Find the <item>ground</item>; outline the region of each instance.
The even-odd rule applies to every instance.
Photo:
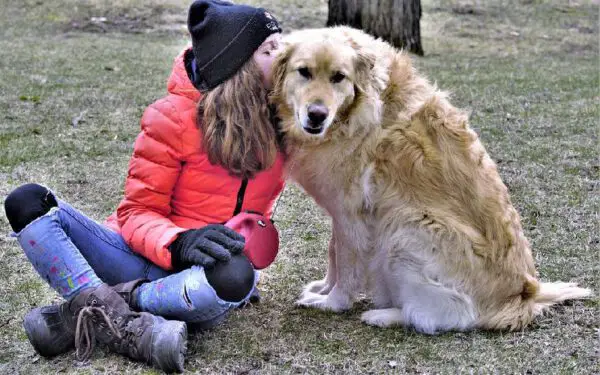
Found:
[[[509,189],[532,244],[541,279],[576,281],[599,292],[599,248],[600,168],[598,156],[599,88],[598,1],[495,0],[491,1],[423,0],[422,32],[425,57],[414,59],[418,68],[440,87],[453,93],[453,104],[471,111],[471,123],[488,149]],[[121,196],[128,159],[144,107],[164,94],[172,59],[189,42],[185,33],[186,1],[131,0],[111,1],[84,0],[22,1],[0,0],[0,196],[4,197],[19,184],[34,181],[51,187],[59,196],[99,221],[113,211]],[[340,315],[294,308],[293,304],[303,284],[324,275],[329,219],[297,188],[288,184],[275,217],[283,242],[277,262],[262,275],[263,303],[233,313],[227,323],[212,331],[191,337],[187,365],[189,372],[249,374],[310,373],[454,373],[584,374],[599,373],[599,298],[557,306],[521,333],[473,332],[426,336],[399,328],[383,330],[362,325],[357,319],[365,304]],[[121,373],[149,374],[157,371],[98,349],[89,363],[78,363],[72,353],[50,360],[38,357],[29,344],[20,322],[32,307],[59,301],[56,294],[40,280],[9,233],[8,221],[1,211],[0,215],[0,373]],[[271,9],[286,29],[322,26],[326,18],[326,0],[267,0],[250,2]]]

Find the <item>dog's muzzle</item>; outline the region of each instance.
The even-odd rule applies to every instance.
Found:
[[[307,109],[307,114],[308,120],[303,127],[306,132],[310,134],[319,134],[323,131],[325,122],[329,114],[329,112],[326,106],[322,104],[310,104]]]

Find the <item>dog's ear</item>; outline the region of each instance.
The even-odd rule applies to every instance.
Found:
[[[355,85],[358,90],[363,93],[367,91],[373,76],[373,70],[375,63],[375,56],[367,52],[359,50],[357,53],[355,60]]]
[[[283,51],[279,53],[274,62],[273,61],[272,74],[272,97],[277,98],[281,98],[283,88],[283,84],[287,70],[287,66],[290,58],[293,52],[294,52],[295,46],[290,43],[283,45]]]
[[[369,52],[362,49],[357,50],[356,65],[357,74],[361,76],[361,80],[364,79],[368,80],[372,74],[372,71],[374,67],[376,58],[374,54]]]
[[[364,34],[360,34],[356,38],[350,37],[350,44],[356,53],[354,57],[354,67],[355,71],[354,84],[355,97],[349,113],[355,112],[349,118],[349,129],[358,129],[373,126],[378,126],[381,121],[381,103],[376,85],[377,80],[376,73],[377,52],[371,46],[371,37]]]

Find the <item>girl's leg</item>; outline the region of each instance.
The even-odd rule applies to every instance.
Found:
[[[215,326],[225,318],[230,310],[246,302],[251,296],[257,281],[258,272],[254,271],[250,262],[244,255],[232,256],[230,261],[226,263],[218,263],[213,269],[207,270],[197,266],[139,286],[134,293],[134,304],[138,309],[190,323],[191,329],[206,329]]]
[[[68,299],[84,287],[98,284],[98,279],[112,285],[140,278],[155,279],[167,276],[169,273],[133,252],[125,242],[121,235],[92,220],[66,203],[57,199],[47,188],[36,184],[27,184],[16,189],[7,198],[5,202],[6,214],[20,244],[31,263],[45,280],[63,296]]]
[[[7,215],[21,245],[34,267],[59,293],[67,298],[75,294],[83,288],[96,285],[98,279],[112,285],[141,278],[156,281],[143,284],[134,291],[130,291],[136,299],[139,310],[195,323],[202,327],[213,326],[223,319],[232,308],[245,302],[257,278],[250,264],[245,257],[225,263],[205,272],[201,267],[194,267],[172,275],[131,251],[120,234],[114,232],[90,219],[66,203],[55,199],[53,194],[44,187],[32,184],[22,186],[9,195],[5,203]],[[52,260],[62,267],[53,269]],[[44,256],[50,259],[50,264],[46,264]]]
[[[58,200],[59,209],[55,212],[62,231],[78,250],[101,280],[110,285],[114,285],[141,278],[152,280],[168,276],[169,272],[157,266],[147,259],[133,251],[127,244],[121,235],[89,218],[62,200]]]
[[[201,267],[195,267],[172,274],[156,266],[146,259],[134,253],[125,242],[122,236],[93,221],[66,203],[58,200],[59,208],[57,214],[64,232],[103,281],[113,285],[141,278],[148,281],[133,289],[125,291],[133,296],[132,306],[137,310],[191,323],[193,329],[204,329],[212,327],[223,321],[231,309],[247,301],[256,283],[257,278],[252,266],[245,256],[233,257],[229,263],[220,263],[211,270],[205,270]]]
[[[247,301],[256,284],[257,276],[246,256],[233,257],[229,263],[220,263],[211,270],[205,270],[201,267],[195,267],[173,274],[158,267],[146,259],[134,253],[125,242],[121,235],[114,232],[88,218],[65,202],[59,200],[58,218],[65,234],[80,252],[102,281],[112,285],[142,278],[149,281],[130,291],[134,298],[132,304],[136,309],[158,315],[191,323],[194,328],[204,329],[212,327],[224,320],[230,310]]]
[[[40,185],[28,184],[18,188],[9,195],[5,202],[6,214],[18,240],[27,257],[38,273],[53,288],[67,300],[86,288],[100,286],[102,282],[75,246],[66,235],[63,230],[58,215],[58,203],[52,193]]]
[[[60,305],[46,306],[32,310],[24,317],[24,327],[30,341],[39,354],[53,356],[65,352],[75,344],[81,361],[88,358],[96,340],[107,345],[111,350],[137,360],[143,360],[168,372],[183,370],[183,357],[185,353],[187,332],[185,323],[167,320],[150,314],[134,312],[117,291],[101,281],[75,243],[76,241],[86,251],[102,270],[114,270],[105,274],[110,278],[124,279],[147,275],[148,265],[136,256],[119,248],[119,241],[114,241],[118,235],[91,221],[63,202],[58,202],[49,190],[39,185],[30,184],[19,187],[6,198],[5,207],[8,219],[27,256],[40,275],[68,301]],[[116,263],[110,265],[105,263],[115,256]],[[106,257],[98,256],[104,250]]]

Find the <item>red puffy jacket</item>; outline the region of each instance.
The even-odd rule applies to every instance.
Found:
[[[193,86],[185,70],[183,58],[185,50],[175,60],[174,67],[168,82],[168,95],[149,106],[141,118],[141,131],[136,140],[125,184],[125,195],[115,212],[107,220],[105,224],[122,235],[131,248],[164,269],[171,269],[171,255],[167,247],[179,233],[192,228],[198,228],[211,223],[224,223],[241,210],[257,211],[270,217],[273,203],[283,187],[283,154],[278,154],[275,164],[269,169],[259,173],[252,179],[244,181],[240,178],[231,176],[223,167],[211,164],[206,154],[201,151],[201,135],[196,124],[196,107],[201,95]]]

